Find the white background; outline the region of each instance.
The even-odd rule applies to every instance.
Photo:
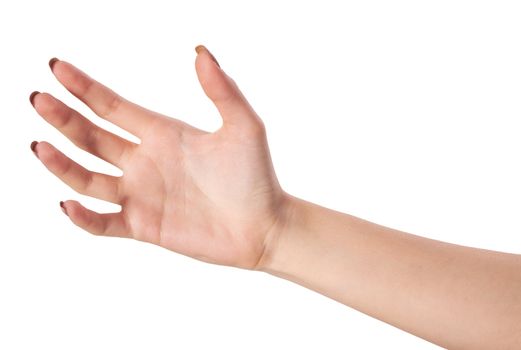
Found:
[[[32,140],[49,140],[77,161],[94,170],[117,174],[117,170],[76,148],[35,113],[27,99],[32,90],[47,91],[93,118],[93,114],[69,94],[52,76],[46,62],[54,56],[73,63],[124,96],[147,107],[212,131],[220,125],[218,114],[198,84],[194,69],[195,45],[203,43],[214,53],[223,68],[235,79],[266,124],[276,170],[284,190],[302,198],[408,232],[465,245],[521,253],[520,186],[521,49],[521,11],[517,1],[365,1],[340,2],[225,1],[147,2],[10,1],[0,4],[1,197],[0,264],[0,349],[203,349],[392,348],[437,349],[433,345],[301,287],[266,274],[206,264],[151,245],[128,240],[91,236],[75,227],[59,210],[59,200],[80,198],[85,205],[100,211],[118,210],[116,206],[77,195],[44,169],[28,148]],[[96,122],[124,135],[121,131],[94,117]]]

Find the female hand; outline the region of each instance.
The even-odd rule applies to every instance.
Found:
[[[280,188],[273,170],[263,125],[235,84],[220,68],[206,49],[199,47],[195,66],[203,89],[217,107],[223,119],[223,125],[217,132],[209,133],[135,105],[90,78],[67,62],[51,60],[51,67],[58,80],[73,94],[88,105],[95,113],[134,134],[142,141],[135,144],[100,128],[50,95],[41,93],[31,95],[37,112],[81,148],[121,168],[124,176],[116,177],[92,172],[75,163],[46,142],[33,143],[31,147],[47,168],[78,192],[122,205],[120,213],[98,214],[71,200],[63,203],[63,209],[75,224],[94,234],[137,238],[209,262],[261,270],[305,286],[362,312],[447,348],[521,348],[521,292],[521,256],[456,245],[402,232],[290,196]]]
[[[137,136],[141,142],[136,144],[101,128],[48,93],[33,92],[31,102],[38,113],[80,148],[120,168],[123,172],[123,176],[117,177],[90,171],[73,161],[47,142],[32,142],[31,148],[43,164],[56,176],[79,193],[121,205],[121,212],[102,214],[89,210],[76,201],[70,200],[59,203],[76,226],[96,235],[127,237],[153,243],[182,254],[208,262],[252,269],[259,268],[267,242],[278,229],[287,198],[279,185],[273,169],[263,124],[231,78],[224,73],[211,53],[202,46],[198,46],[195,66],[199,80],[206,94],[216,106],[223,119],[223,127],[212,133],[202,131],[183,122],[154,112],[130,102],[67,62],[55,59],[50,61],[51,70],[61,84],[99,116]]]

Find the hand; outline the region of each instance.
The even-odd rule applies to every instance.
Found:
[[[198,46],[195,66],[199,80],[206,94],[215,104],[223,120],[222,128],[212,133],[202,131],[183,122],[154,112],[130,102],[67,62],[55,59],[50,62],[51,70],[61,84],[99,116],[137,136],[142,142],[136,144],[101,128],[48,93],[32,93],[31,102],[38,113],[80,148],[122,169],[124,176],[117,177],[90,171],[73,161],[47,142],[32,143],[31,147],[42,163],[56,176],[79,193],[121,205],[121,212],[100,214],[86,208],[76,201],[70,200],[59,203],[76,226],[97,235],[128,237],[156,244],[176,252],[208,262],[252,269],[258,268],[268,240],[280,224],[287,197],[278,184],[272,165],[264,125],[231,78],[224,73],[211,53],[202,46]]]

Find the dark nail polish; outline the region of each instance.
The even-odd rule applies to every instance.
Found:
[[[38,143],[37,141],[32,141],[30,145],[31,150],[35,155],[38,159],[39,158],[37,152],[36,147]]]
[[[60,201],[60,207],[63,213],[68,216],[67,211],[66,209],[63,201]]]
[[[34,108],[34,99],[36,95],[40,93],[39,91],[34,91],[30,94],[29,99],[29,100],[31,104]]]
[[[216,63],[219,68],[220,66],[220,65],[216,59],[210,51],[203,45],[197,45],[195,49],[196,53],[199,54],[204,51],[206,51],[210,56],[212,60]]]
[[[55,57],[51,59],[50,58],[49,65],[52,71],[54,65],[58,60],[59,62],[59,59]]]
[[[205,47],[204,45],[197,45],[195,48],[196,53],[198,54],[207,49]]]

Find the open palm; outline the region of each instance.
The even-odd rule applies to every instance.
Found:
[[[123,175],[119,177],[93,172],[74,162],[47,142],[32,143],[31,148],[48,169],[77,192],[121,205],[121,212],[100,214],[83,207],[78,201],[70,200],[60,204],[74,224],[94,234],[125,237],[146,241],[204,261],[247,268],[257,268],[265,250],[265,246],[280,224],[286,197],[278,184],[272,165],[263,124],[231,78],[225,74],[205,47],[199,47],[195,65],[199,80],[206,94],[215,104],[223,119],[223,126],[213,133],[200,130],[180,121],[149,110],[128,101],[67,62],[54,59],[50,62],[52,72],[64,87],[91,108],[96,114],[137,136],[141,142],[136,144],[101,128],[48,93],[32,93],[31,100],[37,112],[79,147],[122,169]]]

